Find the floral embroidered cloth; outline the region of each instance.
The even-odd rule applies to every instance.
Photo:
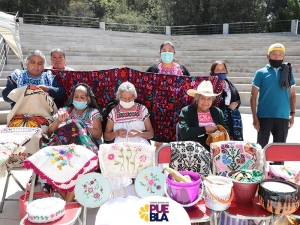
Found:
[[[192,76],[183,76],[147,73],[128,68],[122,68],[120,69],[116,69],[97,71],[63,71],[53,70],[52,73],[56,75],[59,82],[66,90],[66,99],[70,96],[73,86],[80,82],[85,83],[90,86],[97,99],[99,106],[103,109],[111,100],[115,98],[115,94],[120,84],[126,81],[133,83],[137,92],[137,99],[148,108],[153,122],[154,136],[153,140],[156,141],[166,142],[175,141],[176,125],[179,120],[179,116],[180,112],[183,107],[192,103],[193,98],[188,96],[185,92],[189,89],[196,89],[199,84],[204,80],[210,80],[213,85],[215,94],[223,91],[223,83],[215,76],[206,77]],[[221,96],[215,100],[214,105],[219,106]]]
[[[125,143],[101,144],[98,154],[100,163],[100,167],[102,175],[108,178],[111,183],[113,189],[117,189],[128,186],[131,182],[131,178],[135,178],[140,171],[147,167],[154,165],[153,159],[155,150],[154,146],[149,145],[141,143],[135,143],[123,142]]]
[[[210,150],[213,166],[213,174],[219,175],[226,176],[227,172],[234,170],[247,169],[257,169],[262,171],[263,163],[263,155],[260,145],[253,143],[245,141],[222,141],[218,142],[210,144]]]
[[[207,176],[210,172],[210,155],[208,151],[200,144],[196,142],[190,141],[183,141],[181,142],[171,142],[171,162],[169,166],[177,171],[191,171],[201,174],[199,175]]]
[[[48,184],[52,185],[54,189],[58,189],[64,192],[67,191],[72,191],[78,179],[85,174],[98,168],[98,157],[93,152],[86,148],[82,146],[73,144],[69,145],[55,146],[50,146],[43,148],[39,151],[24,161],[24,167],[33,169],[35,173],[39,175],[41,178],[46,180]]]
[[[9,168],[19,167],[23,167],[23,162],[27,157],[31,153],[24,152],[26,148],[24,145],[30,141],[33,136],[40,133],[40,129],[36,128],[22,128],[24,127],[16,128],[10,128],[6,127],[1,129],[0,130],[0,178],[5,176],[5,171]]]

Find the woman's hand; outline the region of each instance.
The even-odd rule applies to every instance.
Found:
[[[38,85],[37,87],[47,93],[49,92],[49,87],[42,85]]]
[[[237,102],[233,102],[227,107],[232,110],[237,109],[235,108],[239,105],[238,104]]]
[[[69,117],[70,116],[66,113],[60,113],[62,114],[58,114],[57,121],[58,119],[59,123],[66,121]]]
[[[127,132],[127,130],[125,129],[119,129],[115,131],[117,135],[118,136],[122,138],[126,138]]]
[[[215,126],[205,126],[206,133],[215,133],[213,132],[217,131],[217,127]]]
[[[129,129],[128,136],[130,138],[134,138],[132,137],[140,136],[141,133],[144,133],[136,129],[131,129],[130,131]]]

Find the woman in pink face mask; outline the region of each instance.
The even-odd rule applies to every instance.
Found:
[[[116,98],[119,102],[111,111],[108,116],[105,130],[104,134],[104,138],[106,141],[123,142],[136,142],[150,144],[148,140],[152,138],[154,134],[150,119],[150,115],[147,108],[143,105],[134,101],[137,97],[137,93],[135,88],[133,84],[129,82],[125,82],[120,85],[116,94]]]
[[[229,135],[231,140],[243,141],[243,131],[242,120],[241,115],[238,109],[241,103],[240,96],[238,91],[234,84],[227,79],[228,70],[225,62],[221,61],[214,61],[211,66],[210,73],[211,76],[217,76],[219,79],[224,81],[223,87],[223,91],[221,95],[221,102],[219,107],[223,111],[224,117],[224,121],[229,130]]]

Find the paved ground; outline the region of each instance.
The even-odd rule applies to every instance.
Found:
[[[19,201],[6,201],[4,207],[3,211],[0,215],[0,225],[17,225],[20,223],[19,216]],[[252,116],[248,114],[244,114],[242,115],[244,126],[244,139],[252,142],[256,142],[256,132],[252,125]],[[295,117],[295,125],[291,129],[288,136],[287,142],[294,143],[299,142],[300,117]],[[15,183],[11,178],[11,182],[7,194],[8,198],[19,198],[23,193],[19,187]],[[31,175],[31,171],[20,171],[14,172],[24,186],[29,179]],[[95,219],[98,209],[99,208],[93,209],[87,209],[87,224],[92,225],[95,223]],[[5,182],[5,178],[0,178],[0,191],[1,197],[3,192]],[[37,185],[36,189],[40,188]]]

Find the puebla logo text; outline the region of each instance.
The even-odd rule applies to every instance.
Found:
[[[145,204],[145,206],[140,208],[139,214],[141,219],[145,220],[147,222],[160,222],[164,221],[169,222],[167,214],[169,213],[169,204],[167,203],[152,203],[152,202],[149,204]]]

